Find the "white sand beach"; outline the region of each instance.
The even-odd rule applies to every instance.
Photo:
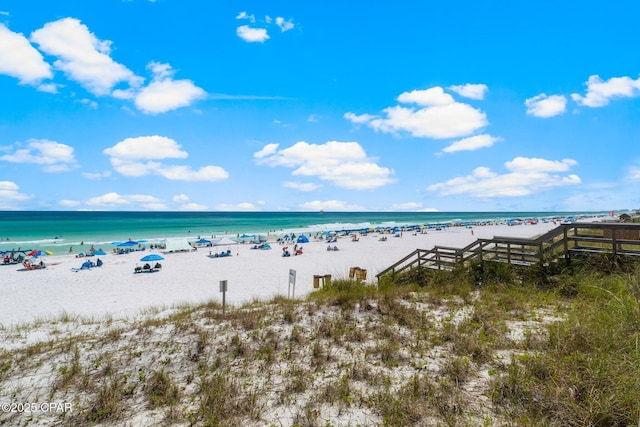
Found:
[[[304,253],[300,256],[282,257],[282,247],[272,242],[272,250],[254,250],[250,244],[228,246],[233,256],[220,258],[209,258],[209,248],[201,248],[195,252],[161,254],[164,258],[161,270],[153,273],[134,274],[134,268],[143,264],[139,258],[155,251],[149,250],[121,255],[110,254],[100,257],[104,263],[102,267],[78,271],[85,259],[69,254],[42,257],[47,264],[46,269],[26,271],[21,265],[0,265],[0,327],[13,327],[25,323],[57,317],[65,313],[72,316],[115,319],[137,317],[143,310],[153,307],[172,307],[181,303],[197,303],[223,300],[218,286],[221,280],[228,280],[227,304],[237,305],[256,299],[265,300],[278,295],[287,295],[290,268],[296,271],[295,297],[301,297],[313,290],[313,276],[330,274],[334,278],[347,278],[351,267],[359,267],[367,270],[367,281],[374,284],[376,274],[416,249],[429,249],[436,245],[463,247],[478,238],[488,238],[499,236],[534,237],[556,227],[551,222],[513,226],[501,225],[476,226],[472,229],[461,227],[451,227],[440,230],[430,230],[425,234],[404,232],[401,237],[388,236],[387,241],[380,241],[381,234],[371,233],[354,242],[348,235],[331,244],[338,247],[339,251],[327,251],[327,242],[313,241],[301,245]]]

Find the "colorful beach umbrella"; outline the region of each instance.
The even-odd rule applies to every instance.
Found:
[[[27,255],[31,257],[37,257],[45,255],[53,255],[53,252],[49,250],[37,250],[37,249],[28,253]]]

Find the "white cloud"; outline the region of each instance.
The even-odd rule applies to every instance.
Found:
[[[422,204],[418,202],[408,202],[404,203],[400,203],[394,204],[391,206],[391,210],[398,211],[396,210],[405,211],[418,211],[422,209]]]
[[[35,196],[20,193],[18,185],[11,181],[0,181],[0,209],[11,210],[17,209],[19,203],[25,201],[32,199]]]
[[[307,120],[307,122],[309,122],[316,123],[320,121],[321,117],[321,116],[314,114],[310,114]]]
[[[488,88],[485,84],[466,84],[462,85],[453,85],[446,88],[464,97],[477,100],[483,100]]]
[[[45,172],[65,172],[77,167],[74,151],[73,147],[53,141],[44,139],[40,140],[36,139],[29,140],[26,148],[16,148],[12,153],[0,156],[0,160],[16,163],[29,163],[42,165]]]
[[[185,203],[190,201],[190,197],[184,194],[179,194],[181,195],[175,195],[172,199],[174,202],[179,203]]]
[[[202,89],[198,87],[190,80],[173,80],[174,71],[169,64],[151,62],[147,67],[153,72],[154,76],[150,84],[139,91],[135,97],[135,104],[138,109],[144,113],[149,114],[153,114],[162,113],[190,105],[197,100],[206,97],[206,92]],[[126,93],[117,93],[117,96],[126,96]]]
[[[587,88],[587,92],[584,97],[576,93],[572,94],[572,99],[581,106],[596,107],[601,107],[607,105],[612,99],[630,97],[635,97],[640,96],[640,78],[634,80],[627,76],[610,78],[609,80],[604,81],[597,75],[591,75],[586,83]]]
[[[501,138],[496,137],[487,134],[477,135],[465,138],[454,142],[441,151],[449,153],[460,151],[471,151],[483,148],[491,147],[496,142],[501,140]]]
[[[365,124],[377,118],[377,116],[368,114],[357,115],[351,112],[348,112],[344,114],[344,118],[351,121],[352,123],[359,124]]]
[[[129,195],[121,195],[115,192],[111,192],[103,195],[91,198],[85,202],[87,206],[98,208],[124,208],[131,209],[131,207],[144,209],[145,210],[168,210],[167,206],[154,196],[137,194]]]
[[[279,166],[296,168],[291,174],[295,176],[314,177],[330,182],[337,187],[361,190],[377,188],[395,182],[391,177],[394,172],[390,169],[379,166],[375,162],[368,158],[363,148],[356,142],[345,142],[331,141],[321,145],[311,144],[301,141],[286,149],[278,150],[278,144],[270,144],[254,154],[258,164],[264,164],[272,167]]]
[[[275,21],[276,25],[280,28],[282,32],[285,32],[290,30],[294,28],[294,23],[290,20],[286,20],[282,17],[276,17]]]
[[[417,202],[407,202],[405,203],[400,203],[391,205],[390,210],[393,211],[401,211],[422,212],[438,212],[438,209],[434,208],[424,208],[421,203]]]
[[[111,172],[110,171],[107,171],[103,172],[97,172],[95,173],[85,172],[81,175],[87,179],[93,180],[97,180],[109,177],[111,176]]]
[[[127,138],[113,146],[102,151],[109,156],[121,159],[154,159],[177,158],[184,158],[188,157],[188,153],[182,150],[180,145],[173,139],[167,137],[156,135],[151,136],[146,136]]]
[[[454,178],[442,183],[430,185],[426,190],[437,191],[443,196],[466,194],[479,198],[508,197],[521,197],[544,191],[557,187],[580,184],[580,179],[576,174],[561,175],[557,172],[568,172],[572,166],[577,164],[573,159],[565,159],[561,161],[556,161],[534,158],[518,157],[505,163],[505,168],[510,172],[500,175],[485,167],[479,167],[473,170],[470,175]]]
[[[576,161],[572,159],[564,159],[561,161],[554,161],[537,158],[516,157],[512,160],[504,164],[506,168],[513,171],[526,172],[560,172],[569,171],[571,167],[577,165]]]
[[[108,95],[118,83],[127,83],[134,87],[140,86],[142,79],[123,65],[116,62],[110,57],[111,49],[111,42],[99,40],[87,27],[78,20],[73,18],[64,18],[59,20],[45,24],[43,28],[34,31],[31,35],[31,40],[39,45],[39,49],[50,55],[59,57],[54,63],[54,67],[63,71],[72,80],[77,82],[91,92],[97,95]]]
[[[247,202],[236,204],[220,204],[216,206],[216,210],[221,211],[257,211],[259,210],[256,206],[251,203]]]
[[[365,114],[359,115],[352,113],[346,113],[344,117],[357,124],[365,124],[378,131],[389,133],[407,132],[416,137],[424,137],[436,139],[451,138],[466,136],[488,125],[485,113],[467,104],[457,102],[439,87],[434,87],[426,90],[416,90],[409,92],[405,92],[398,97],[398,102],[417,104],[423,108],[418,108],[399,106],[389,107],[383,110],[384,117]]]
[[[356,211],[362,211],[365,209],[358,205],[350,205],[343,201],[336,200],[332,200],[322,201],[315,200],[300,204],[299,208],[306,211],[345,211],[349,212]]]
[[[0,74],[8,75],[17,78],[23,84],[37,85],[44,79],[49,79],[53,77],[49,64],[45,62],[42,56],[29,42],[23,34],[11,32],[7,27],[0,23]]]
[[[628,178],[629,180],[634,181],[640,181],[640,167],[634,166],[629,169]]]
[[[527,108],[527,114],[537,117],[546,118],[556,116],[562,114],[566,111],[567,97],[560,95],[556,95],[548,96],[543,93],[532,98],[526,99],[525,104]]]
[[[185,211],[204,211],[208,209],[208,207],[204,205],[202,205],[195,203],[192,202],[181,205],[178,210]]]
[[[10,13],[6,11],[0,11],[0,15],[6,16],[10,16]]]
[[[269,156],[270,156],[276,153],[279,146],[279,144],[275,143],[271,144],[269,144],[265,145],[262,149],[257,152],[254,153],[254,158],[259,159]]]
[[[132,203],[126,197],[119,194],[115,192],[111,192],[103,195],[91,198],[85,203],[90,206],[121,206],[126,205]]]
[[[156,174],[170,180],[187,181],[214,181],[223,180],[228,178],[228,173],[222,168],[218,166],[206,166],[202,167],[197,170],[192,170],[190,166],[171,166],[165,165],[160,169],[155,171]]]
[[[290,182],[285,182],[282,186],[289,188],[302,192],[311,192],[316,190],[322,187],[322,185],[313,183]]]
[[[237,28],[237,35],[242,39],[247,42],[257,42],[262,43],[270,38],[268,34],[266,29],[262,28],[254,28],[244,25]]]
[[[216,181],[228,178],[228,173],[222,168],[218,166],[204,166],[197,170],[193,170],[190,166],[180,165],[169,165],[153,160],[176,159],[185,159],[189,154],[182,150],[180,145],[175,141],[166,137],[156,135],[128,138],[102,151],[109,156],[112,165],[117,172],[124,176],[135,177],[150,175],[158,175],[170,180],[189,181]]]
[[[58,205],[59,205],[66,208],[75,208],[80,206],[81,204],[81,202],[76,200],[71,200],[66,199],[58,201]]]
[[[249,20],[251,23],[255,23],[255,15],[251,14],[247,14],[247,12],[245,11],[241,11],[236,17],[236,19],[240,20],[241,19]]]
[[[445,93],[441,87],[437,86],[424,90],[414,90],[410,92],[405,92],[398,96],[397,101],[403,103],[413,103],[422,106],[438,106],[449,105],[455,103],[454,98],[449,94]]]

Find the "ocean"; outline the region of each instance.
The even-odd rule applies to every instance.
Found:
[[[211,239],[225,236],[235,238],[243,234],[252,235],[277,235],[281,233],[313,234],[322,231],[356,230],[365,228],[446,224],[453,222],[464,224],[486,221],[500,222],[515,218],[526,219],[531,218],[548,219],[585,216],[607,215],[605,212],[150,212],[0,211],[0,251],[35,249],[49,250],[58,253],[87,251],[91,246],[109,251],[119,242],[130,240],[152,242],[159,242],[165,238],[183,237],[194,241],[201,237]]]

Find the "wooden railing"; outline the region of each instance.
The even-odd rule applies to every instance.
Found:
[[[377,278],[390,273],[399,273],[408,269],[420,267],[439,269],[452,269],[455,265],[486,261],[505,262],[510,264],[529,265],[550,261],[562,257],[570,263],[572,257],[584,255],[603,254],[611,254],[615,256],[640,256],[640,224],[612,223],[578,223],[563,224],[536,238],[520,238],[495,236],[491,239],[479,239],[464,248],[457,248],[442,246],[435,246],[430,250],[418,249],[376,275]]]

